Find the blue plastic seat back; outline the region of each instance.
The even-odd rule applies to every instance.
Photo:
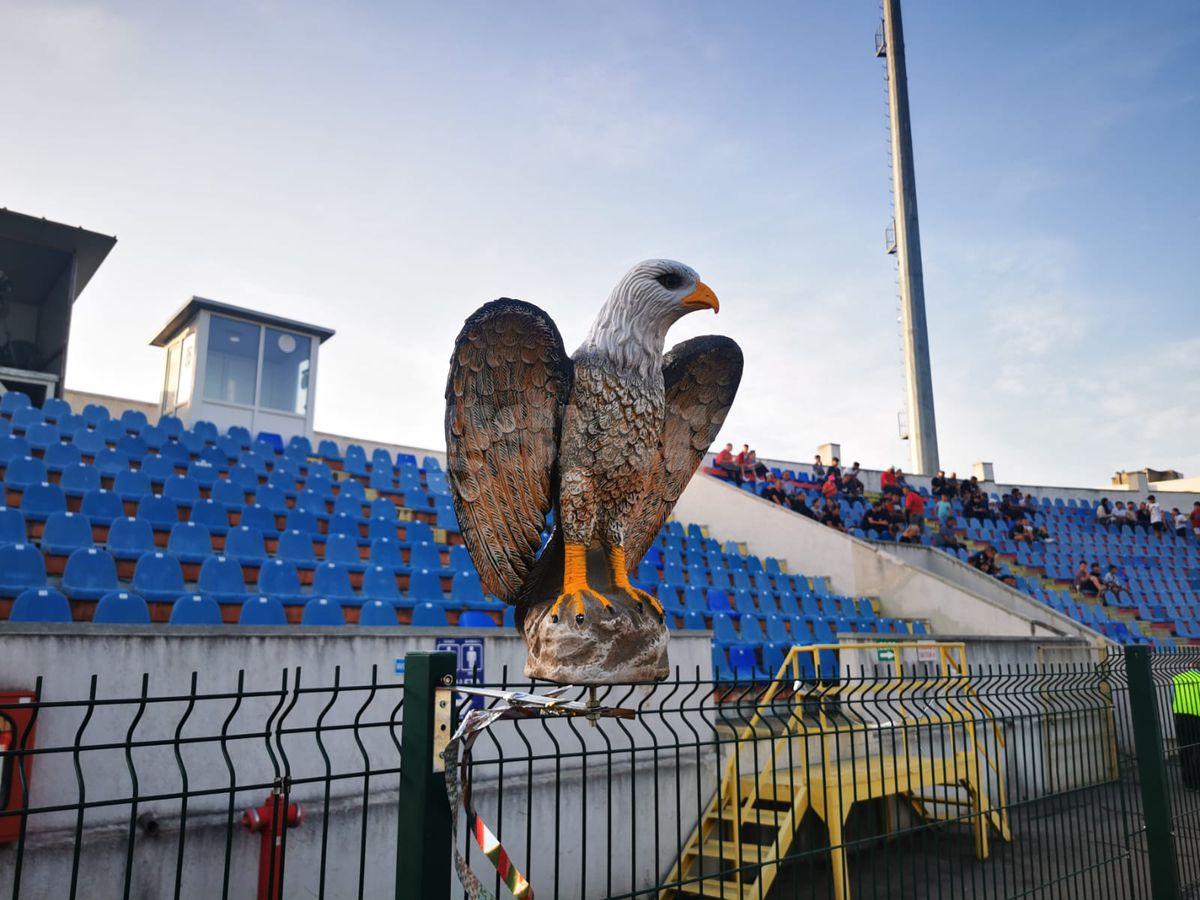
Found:
[[[727,612],[732,611],[729,596],[725,591],[714,589],[707,591],[706,598],[708,609],[712,611]]]
[[[285,529],[305,532],[311,535],[315,535],[320,531],[318,519],[316,513],[294,508],[287,513]]]
[[[478,574],[472,571],[459,571],[454,574],[452,582],[451,601],[457,604],[481,604],[486,601]]]
[[[162,492],[163,497],[174,501],[178,504],[191,505],[200,500],[199,485],[194,478],[184,475],[175,475],[165,480]]]
[[[224,503],[210,499],[206,499],[195,504],[191,510],[190,521],[206,527],[211,534],[224,534],[229,528],[229,513]]]
[[[233,507],[240,508],[246,504],[246,492],[243,486],[230,479],[219,479],[213,484],[210,494],[210,499],[223,504],[227,507]]]
[[[153,528],[147,520],[124,516],[112,519],[107,538],[108,551],[118,558],[139,558],[145,553],[154,551],[155,545]]]
[[[85,515],[69,512],[55,512],[47,518],[41,539],[43,551],[62,555],[72,553],[75,549],[90,547],[92,543],[92,529],[90,520]]]
[[[99,599],[105,592],[118,589],[116,566],[112,556],[105,551],[94,547],[88,547],[74,550],[68,558],[63,572],[62,581],[64,591],[74,599]]]
[[[56,443],[46,448],[43,460],[49,470],[61,472],[70,467],[82,463],[82,455],[78,447],[74,444],[68,444]]]
[[[46,423],[37,423],[29,427],[25,432],[25,436],[31,447],[45,452],[49,447],[60,445],[60,433],[56,426]]]
[[[19,391],[8,391],[0,396],[0,414],[6,414],[10,417],[21,410],[31,408],[31,401],[28,395]]]
[[[333,517],[346,516],[358,521],[363,518],[363,510],[364,502],[362,498],[345,493],[340,493],[335,500],[333,508]]]
[[[9,463],[14,460],[29,456],[31,447],[24,437],[8,436],[0,440],[0,462]]]
[[[300,594],[300,584],[298,575],[295,565],[290,561],[276,558],[265,562],[260,569],[258,583],[259,592],[278,597],[282,599],[296,596]]]
[[[150,476],[143,470],[132,470],[126,469],[116,474],[113,484],[112,490],[124,499],[138,500],[152,493],[152,486]],[[96,488],[100,487],[98,475],[98,470],[92,470],[97,472]],[[82,467],[89,470],[93,467]],[[66,476],[64,471],[64,481]]]
[[[425,542],[420,542],[412,545],[408,565],[413,569],[421,569],[440,570],[442,566],[440,554],[436,545]]]
[[[199,561],[213,553],[211,534],[206,526],[193,521],[175,523],[171,530],[168,542],[168,551],[185,561]]]
[[[762,675],[760,672],[754,648],[741,645],[734,645],[729,648],[729,664],[736,681],[753,681],[761,679]]]
[[[426,602],[435,602],[440,604],[444,602],[444,596],[439,575],[437,571],[426,569],[414,569],[411,574],[408,591],[409,598],[419,604]]]
[[[4,480],[6,484],[16,486],[25,486],[48,481],[48,472],[43,460],[28,456],[23,456],[9,461],[5,471]]]
[[[25,519],[20,509],[12,507],[0,506],[0,545],[24,543],[28,540]]]
[[[393,501],[385,497],[377,497],[370,502],[369,517],[372,520],[379,518],[391,521],[394,530],[398,514],[397,507]]]
[[[277,558],[310,565],[315,561],[315,556],[313,542],[313,536],[311,532],[291,529],[280,534],[275,554]]]
[[[330,517],[328,522],[326,531],[327,535],[342,535],[354,538],[356,540],[359,534],[358,518],[344,513],[339,513]]]
[[[342,601],[354,598],[354,593],[350,582],[348,570],[341,564],[334,562],[321,562],[315,569],[313,580],[313,594],[333,598]]]
[[[345,618],[340,604],[334,599],[323,597],[314,597],[305,604],[300,624],[308,626],[340,626],[345,625]]]
[[[424,602],[419,604],[413,609],[412,620],[412,625],[419,627],[450,627],[446,616],[445,609],[441,604],[432,602]]]
[[[68,623],[72,620],[70,603],[62,593],[52,588],[41,587],[24,590],[16,597],[10,612],[9,621],[18,622]]]
[[[415,543],[419,542],[434,543],[434,535],[431,527],[428,523],[418,520],[415,520],[404,523],[405,531],[404,539],[409,543]]]
[[[217,601],[199,594],[189,594],[178,598],[174,603],[170,614],[169,625],[198,625],[211,626],[224,624],[220,608]]]
[[[95,454],[94,465],[100,470],[102,474],[115,476],[119,472],[129,467],[129,459],[126,454],[116,449],[107,448]]]
[[[278,599],[263,595],[247,598],[243,603],[239,618],[239,625],[262,626],[288,625],[287,615],[283,605]]]
[[[480,611],[467,611],[460,614],[457,623],[459,627],[492,628],[498,627],[495,621],[488,613]]]
[[[21,508],[27,520],[43,521],[55,511],[65,511],[67,507],[65,494],[59,485],[44,482],[26,486],[22,492]]]
[[[257,485],[254,494],[255,503],[263,506],[275,513],[286,514],[289,508],[286,492],[276,484]]]
[[[257,530],[264,536],[273,536],[277,534],[276,517],[272,511],[261,505],[256,503],[243,507],[240,515],[239,524]]]
[[[148,625],[151,621],[147,603],[141,596],[125,591],[110,591],[100,598],[93,614],[92,623],[106,624]]]
[[[370,562],[377,565],[387,567],[393,570],[407,569],[402,559],[400,542],[394,538],[382,537],[371,540],[370,551]]]
[[[402,600],[395,574],[391,568],[380,565],[371,565],[364,570],[362,585],[362,595],[367,598],[382,600],[394,604]]]
[[[137,511],[137,516],[150,522],[156,530],[170,530],[179,521],[178,508],[174,501],[160,495],[150,495],[139,500]]]
[[[345,534],[332,533],[326,536],[324,559],[351,567],[361,568],[362,563],[356,538]]]
[[[162,484],[176,475],[175,469],[176,465],[175,461],[161,454],[151,454],[144,457],[138,470],[153,482]]]
[[[364,602],[359,612],[358,625],[367,627],[394,626],[399,625],[394,605],[382,600],[374,599]]]
[[[69,403],[64,399],[53,397],[48,397],[43,401],[42,408],[43,417],[46,421],[57,422],[63,417],[72,414],[72,409]]]
[[[134,591],[152,600],[166,600],[173,599],[184,592],[185,586],[182,570],[176,558],[160,551],[154,550],[145,553],[139,558],[135,567],[132,583]]]
[[[726,645],[739,642],[741,639],[733,625],[733,621],[726,613],[716,612],[713,616],[713,629],[714,639],[717,643]]]
[[[235,597],[239,598],[247,593],[242,566],[238,561],[222,554],[210,556],[204,560],[199,571],[197,586],[198,591],[207,595],[212,595],[222,599]]]

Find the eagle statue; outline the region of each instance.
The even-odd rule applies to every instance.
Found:
[[[446,390],[447,473],[461,532],[485,591],[516,607],[516,619],[529,647],[525,674],[550,680],[591,684],[660,679],[668,674],[663,605],[630,580],[721,427],[739,386],[744,361],[736,342],[723,336],[698,337],[679,344],[664,355],[666,333],[683,315],[700,310],[720,311],[717,297],[690,266],[658,258],[636,264],[615,286],[574,356],[568,356],[556,324],[543,310],[527,302],[503,298],[487,303],[468,318],[455,343]]]

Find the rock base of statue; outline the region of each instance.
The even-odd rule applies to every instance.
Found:
[[[614,591],[603,554],[598,550],[589,552],[587,565],[589,585],[611,601],[611,613],[592,598],[586,599],[583,622],[577,621],[573,600],[567,600],[561,608],[557,623],[549,613],[557,597],[549,597],[531,604],[526,610],[522,628],[529,649],[524,673],[529,677],[563,684],[586,685],[610,684],[664,680],[669,674],[667,650],[668,630],[656,612],[646,604],[639,604],[622,591]]]

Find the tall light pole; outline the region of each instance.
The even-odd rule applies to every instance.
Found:
[[[882,0],[883,14],[882,34],[876,37],[876,55],[885,57],[889,104],[889,123],[895,216],[894,237],[888,252],[895,252],[898,261],[901,319],[906,374],[908,427],[912,469],[918,474],[935,474],[939,465],[924,294],[911,130],[900,4],[899,0]]]

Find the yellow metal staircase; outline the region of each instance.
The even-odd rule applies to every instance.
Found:
[[[803,815],[811,809],[827,826],[835,899],[849,900],[850,894],[843,829],[852,805],[860,801],[893,796],[903,798],[923,820],[954,820],[972,828],[978,858],[988,857],[989,828],[1010,841],[1002,768],[1004,738],[990,711],[975,696],[966,673],[965,648],[961,643],[889,642],[793,647],[767,690],[731,698],[754,708],[742,728],[720,746],[729,751],[721,782],[660,892],[661,900],[690,897],[765,898],[790,851]],[[841,653],[842,665],[856,651],[888,664],[868,677],[817,681],[822,651]],[[977,742],[977,728],[986,729],[986,739]]]

